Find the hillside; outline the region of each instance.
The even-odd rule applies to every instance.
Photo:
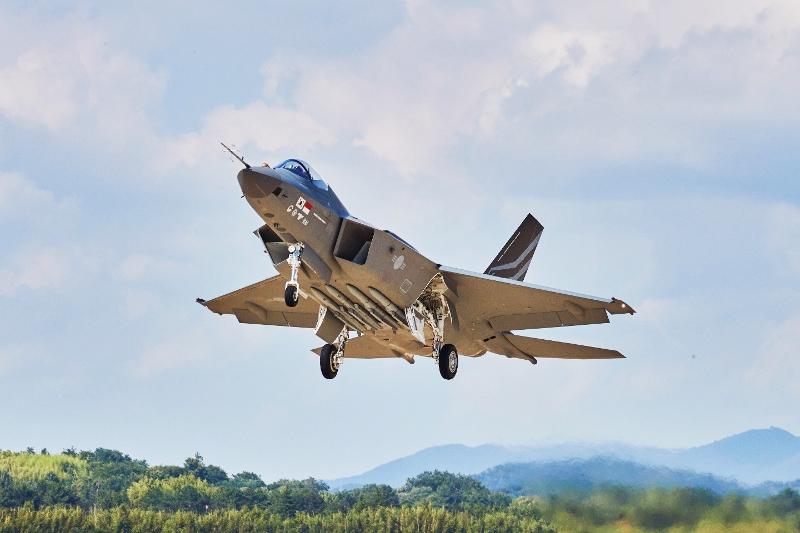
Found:
[[[472,475],[492,467],[508,463],[546,462],[607,457],[651,466],[708,473],[721,478],[732,478],[744,484],[755,485],[769,481],[788,482],[800,478],[800,437],[778,428],[752,430],[734,435],[697,447],[673,450],[612,443],[569,443],[551,446],[511,447],[488,445],[471,447],[457,444],[427,448],[405,457],[394,460],[357,475],[329,481],[330,486],[335,489],[359,486],[370,483],[385,483],[396,487],[407,478],[424,471],[440,468],[453,472]]]
[[[486,445],[471,447],[459,444],[453,444],[427,448],[408,456],[391,461],[358,475],[329,481],[328,484],[334,489],[347,489],[373,483],[380,483],[398,487],[410,477],[426,471],[439,470],[462,474],[476,474],[500,463],[518,460],[520,455],[509,448],[493,445]]]
[[[608,457],[538,463],[516,463],[495,467],[473,477],[439,471],[424,472],[407,480],[397,489],[384,485],[368,485],[357,489],[334,491],[313,478],[266,483],[256,474],[246,471],[231,475],[196,454],[179,465],[154,466],[116,450],[102,449],[91,451],[66,450],[60,455],[29,451],[0,453],[0,533],[24,531],[276,531],[412,531],[422,533],[448,531],[527,531],[533,533],[554,533],[558,531],[627,531],[639,533],[654,531],[794,531],[800,529],[800,493],[771,483],[769,496],[723,493],[740,492],[738,484],[712,476],[643,465]]]
[[[674,465],[710,472],[735,478],[746,483],[758,483],[766,481],[788,481],[800,478],[800,438],[782,429],[773,427],[768,429],[751,430],[716,441],[709,444],[681,451],[675,458]]]
[[[687,487],[705,489],[718,494],[744,490],[734,481],[720,478],[709,474],[700,474],[689,471],[650,466],[608,457],[596,457],[589,459],[576,459],[553,462],[537,463],[514,463],[497,466],[473,477],[490,489],[507,493],[513,496],[532,495],[544,496],[567,493],[578,493],[585,494],[600,488],[612,486],[623,486],[643,489]]]

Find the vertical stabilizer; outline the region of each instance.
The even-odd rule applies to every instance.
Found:
[[[520,281],[524,279],[543,231],[543,226],[529,213],[483,274],[491,275]]]

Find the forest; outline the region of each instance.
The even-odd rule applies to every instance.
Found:
[[[230,475],[218,466],[207,464],[199,453],[186,459],[181,466],[152,466],[119,451],[99,448],[93,451],[66,450],[56,454],[30,449],[22,452],[0,451],[0,532],[35,531],[190,531],[194,532],[231,531],[309,532],[313,531],[478,532],[632,531],[775,532],[800,531],[800,494],[790,488],[770,497],[758,498],[735,493],[724,495],[698,488],[638,489],[621,486],[603,486],[588,492],[567,492],[515,497],[490,490],[472,477],[437,471],[418,474],[396,489],[386,485],[369,485],[349,490],[331,491],[324,482],[313,479],[266,482],[256,473],[244,472]]]

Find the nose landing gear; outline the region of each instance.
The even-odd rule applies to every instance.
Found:
[[[289,307],[295,307],[299,301],[299,290],[298,273],[301,262],[301,257],[304,245],[302,243],[293,244],[288,247],[289,254],[287,262],[291,268],[290,280],[286,283],[284,296],[285,300],[285,304]]]

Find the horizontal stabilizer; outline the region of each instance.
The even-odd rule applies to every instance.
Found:
[[[543,230],[543,226],[529,213],[483,274],[511,279],[519,281],[523,280],[531,262]]]
[[[613,350],[542,339],[519,336],[509,333],[504,333],[503,336],[516,348],[527,355],[536,358],[582,359],[610,359],[625,358],[620,352]]]

